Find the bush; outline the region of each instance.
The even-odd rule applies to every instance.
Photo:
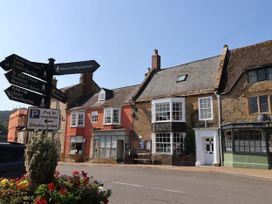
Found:
[[[60,143],[55,137],[53,133],[51,133],[44,131],[36,131],[31,137],[26,149],[25,154],[25,164],[28,176],[32,184],[34,189],[40,184],[44,183],[48,183],[52,181],[54,177],[54,175],[59,157],[59,149]]]
[[[91,177],[88,177],[86,172],[73,171],[72,176],[60,175],[58,172],[55,174],[53,182],[46,184],[40,184],[37,188],[33,194],[31,190],[32,186],[27,177],[23,177],[19,179],[0,179],[0,204],[8,204],[6,203],[15,204],[72,204],[76,203],[83,204],[104,204],[108,203],[108,199],[111,194],[111,190],[105,190],[102,184],[98,182]]]

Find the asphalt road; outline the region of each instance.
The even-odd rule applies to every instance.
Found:
[[[69,175],[74,170],[84,170],[91,176],[105,184],[105,187],[112,189],[113,193],[110,199],[110,204],[156,204],[167,203],[172,204],[176,203],[183,204],[258,204],[272,204],[272,181],[261,180],[253,177],[230,175],[221,173],[195,172],[152,168],[112,166],[101,166],[97,165],[93,166],[77,165],[59,165],[58,170],[62,173]]]

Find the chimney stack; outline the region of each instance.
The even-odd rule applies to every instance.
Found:
[[[83,89],[83,93],[86,95],[90,95],[92,92],[92,77],[93,77],[92,73],[82,73],[80,76],[80,84],[81,84]]]
[[[158,70],[156,71],[160,70],[161,66],[161,59],[159,53],[158,55],[158,50],[156,49],[154,49],[154,55],[152,55],[152,67],[150,68],[154,69]]]

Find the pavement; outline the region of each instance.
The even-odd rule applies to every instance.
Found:
[[[137,164],[103,164],[99,163],[99,164],[88,162],[81,163],[69,162],[59,162],[59,165],[90,166],[98,166],[122,168],[155,168],[163,170],[187,171],[192,172],[198,172],[217,173],[230,174],[235,175],[253,177],[263,180],[268,180],[272,181],[272,170],[259,169],[239,168],[226,167],[222,166],[221,167],[213,166],[202,166],[198,167],[192,166],[181,166],[159,165]]]

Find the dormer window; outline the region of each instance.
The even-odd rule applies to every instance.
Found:
[[[188,75],[186,74],[182,74],[178,76],[177,82],[181,82],[186,80]]]
[[[248,75],[248,82],[251,83],[258,82],[256,81],[272,80],[272,67],[265,67],[267,68],[262,68],[251,70],[249,70]]]
[[[101,90],[99,93],[98,100],[100,101],[104,101],[106,97],[106,94],[104,90]]]

